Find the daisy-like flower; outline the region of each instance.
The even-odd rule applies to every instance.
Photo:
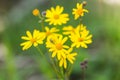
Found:
[[[83,8],[83,4],[77,3],[77,8],[75,9],[74,7],[73,10],[72,14],[76,15],[75,16],[75,20],[82,16],[84,16],[84,12],[88,12],[88,10]]]
[[[72,26],[71,25],[63,27],[64,32],[63,33],[64,35],[68,35],[75,32],[75,28]]]
[[[56,7],[56,8],[51,7],[51,9],[46,11],[46,18],[48,18],[44,21],[49,22],[49,25],[53,24],[54,25],[61,25],[67,23],[68,19],[69,21],[68,14],[64,13],[65,14],[62,13],[64,9],[63,7],[57,6]]]
[[[49,48],[49,51],[52,52],[52,57],[55,57],[57,54],[57,58],[59,61],[62,57],[66,57],[65,53],[67,53],[67,50],[65,50],[69,48],[69,46],[63,44],[67,41],[68,38],[66,36],[64,39],[62,35],[52,35],[50,36],[47,38],[46,47]]]
[[[58,32],[60,30],[54,27],[50,29],[46,26],[45,29],[45,37],[47,37],[54,34],[58,34],[55,32]]]
[[[32,45],[36,47],[37,46],[39,45],[37,44],[43,44],[43,41],[45,37],[44,38],[44,33],[42,33],[38,30],[35,29],[33,32],[33,36],[30,31],[26,31],[27,36],[23,36],[20,38],[27,41],[22,43],[19,45],[24,47],[21,49],[26,50],[32,46]]]
[[[61,67],[64,66],[65,70],[67,68],[67,64],[68,60],[72,65],[74,63],[75,57],[77,54],[78,53],[71,53],[73,49],[71,47],[66,54],[66,57],[62,57],[59,62],[59,66]]]
[[[67,59],[72,65],[74,63],[75,57],[76,55],[77,57],[77,53],[73,52],[75,53],[71,53],[73,49],[74,48],[71,48],[68,50],[69,54],[68,52],[66,59],[67,57]]]
[[[82,26],[84,25],[83,24],[79,25],[75,28],[73,26],[69,26],[63,27],[64,32],[62,33],[65,35],[73,34],[74,33],[78,30],[82,30],[81,31],[86,29],[86,26]]]
[[[34,9],[32,12],[32,13],[34,16],[38,16],[40,13],[41,12],[37,9]]]
[[[59,67],[60,67],[64,66],[65,70],[67,67],[67,58],[65,56],[64,58],[62,57],[59,62]]]
[[[73,42],[71,46],[73,47],[76,46],[76,48],[82,47],[87,48],[87,45],[85,44],[89,44],[92,43],[92,38],[91,40],[92,36],[93,35],[89,35],[89,31],[85,29],[84,30],[80,31],[82,30],[77,31],[73,34],[72,34],[69,36],[72,42]]]

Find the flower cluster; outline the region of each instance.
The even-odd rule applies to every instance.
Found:
[[[43,22],[49,23],[47,24],[54,27],[45,26],[41,25],[42,26],[42,30],[36,30],[36,28],[33,32],[33,35],[30,31],[26,31],[27,36],[23,36],[21,37],[23,40],[27,40],[19,45],[23,46],[22,50],[27,50],[29,48],[33,45],[35,47],[39,45],[46,44],[46,47],[49,52],[48,54],[52,54],[51,55],[50,59],[51,58],[59,63],[58,66],[60,67],[64,67],[66,70],[69,63],[73,64],[75,60],[75,57],[78,55],[77,52],[74,52],[75,47],[76,48],[81,48],[81,47],[85,48],[89,47],[86,45],[92,43],[92,36],[93,35],[89,34],[89,30],[87,30],[86,26],[84,26],[81,22],[75,27],[72,25],[65,26],[62,24],[68,24],[66,23],[70,20],[69,18],[69,14],[62,12],[64,11],[64,7],[57,5],[56,7],[52,7],[49,9],[48,9],[43,13],[44,12],[40,13],[41,12],[37,9],[34,9],[32,13],[33,13],[34,16],[38,16],[38,17],[41,21],[41,23],[45,23]],[[77,3],[76,8],[73,8],[72,14],[74,15],[74,20],[81,19],[83,15],[84,17],[84,13],[88,12],[88,10],[86,9],[84,9],[84,7],[83,3]],[[62,29],[59,28],[59,24],[61,27],[61,25],[63,26]],[[67,43],[70,42],[69,44]],[[58,27],[56,27],[57,25]]]

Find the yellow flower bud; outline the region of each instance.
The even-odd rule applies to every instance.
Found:
[[[38,16],[40,12],[38,9],[34,9],[32,13],[34,16]]]

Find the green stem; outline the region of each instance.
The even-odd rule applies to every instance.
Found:
[[[44,31],[44,19],[39,13],[38,17],[39,17],[41,21],[42,31]]]
[[[52,65],[48,64],[51,66],[52,66],[53,69],[57,75],[58,78],[61,78],[59,75],[54,63],[53,62],[49,55],[48,55],[52,63]],[[39,52],[44,59],[49,63],[49,62],[46,58],[43,53],[39,47],[36,47]]]
[[[61,67],[60,70],[62,78],[63,80],[65,78],[64,71],[63,72],[63,67]]]
[[[38,47],[36,47],[39,52],[43,58],[44,55],[40,48]]]
[[[55,62],[55,63],[57,67],[57,69],[58,69],[61,76],[61,80],[65,79],[64,78],[64,73],[63,69],[65,69],[63,67],[59,67],[59,63],[57,58]]]
[[[44,30],[44,21],[43,19],[41,23],[42,29],[43,32]]]
[[[49,52],[48,54],[49,58],[52,64],[53,69],[57,75],[57,76],[60,80],[61,77],[59,73],[59,72],[56,67],[57,67],[55,64],[54,60],[51,58]]]
[[[66,71],[65,76],[65,80],[69,80],[69,76]]]
[[[69,77],[71,73],[73,66],[74,65],[69,64],[67,70],[65,71],[65,75],[66,79],[64,80],[69,80]]]
[[[82,69],[82,80],[85,80],[85,69]]]

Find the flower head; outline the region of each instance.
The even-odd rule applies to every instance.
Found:
[[[75,16],[75,20],[82,16],[84,16],[84,12],[88,12],[88,10],[83,8],[83,4],[77,3],[77,8],[75,9],[74,7],[72,14],[76,15]]]
[[[55,7],[57,8],[53,8],[53,7],[49,10],[46,11],[46,18],[48,18],[44,21],[49,22],[49,25],[53,24],[54,25],[60,25],[64,24],[69,20],[68,15],[69,14],[64,13],[63,15],[62,13],[64,9],[63,7],[57,6]]]
[[[63,36],[61,35],[52,35],[47,38],[46,47],[49,48],[49,51],[52,52],[52,57],[55,57],[57,54],[57,58],[59,61],[62,57],[66,57],[65,54],[66,52],[67,54],[67,50],[66,49],[70,47],[66,45],[63,44],[67,41],[67,37],[63,38]]]
[[[41,12],[37,9],[34,9],[32,13],[34,16],[38,16],[40,13]]]
[[[45,35],[38,30],[34,30],[33,32],[33,36],[30,32],[31,31],[26,31],[27,36],[23,36],[20,38],[27,41],[22,43],[19,45],[24,47],[21,49],[26,50],[32,46],[32,45],[36,47],[37,46],[39,45],[37,44],[43,44],[44,36]]]
[[[73,48],[70,48],[68,51],[67,57],[66,57],[68,61],[72,64],[75,63],[73,61],[75,60],[75,56],[78,54],[74,52],[73,54],[72,52]]]
[[[87,28],[82,27],[84,28],[81,28],[75,32],[75,33],[70,35],[70,38],[73,43],[72,42],[72,47],[76,46],[76,48],[82,47],[87,48],[87,45],[85,44],[89,44],[92,43],[92,38],[91,40],[92,36],[93,35],[89,35],[89,31],[87,30],[85,29]],[[83,29],[83,30],[82,31],[82,29]]]
[[[62,57],[59,62],[59,66],[61,67],[64,66],[65,70],[67,68],[67,64],[68,60],[72,65],[74,63],[75,57],[77,54],[78,53],[71,53],[73,49],[71,47],[66,54],[66,57]]]
[[[54,27],[50,29],[46,26],[45,29],[45,37],[47,37],[54,34],[58,34],[55,32],[58,32],[60,30]]]
[[[63,27],[64,32],[62,33],[66,35],[67,35],[75,32],[75,28],[72,26],[71,25]]]
[[[64,32],[62,33],[65,35],[67,35],[72,34],[76,32],[76,30],[79,30],[80,29],[80,25],[79,24],[76,28],[70,25],[68,26],[63,27]]]

